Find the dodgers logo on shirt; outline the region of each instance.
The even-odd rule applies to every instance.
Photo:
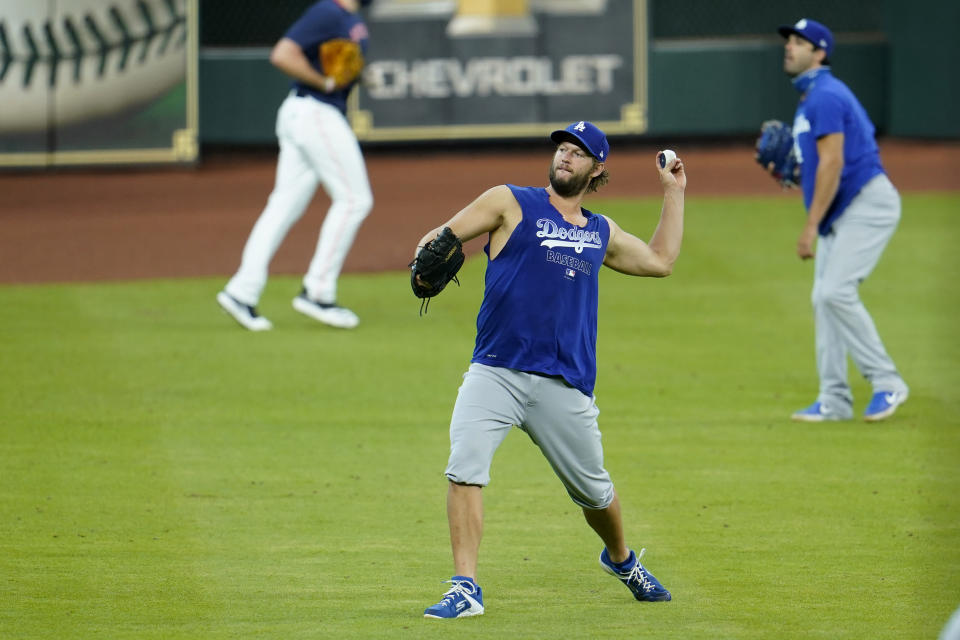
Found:
[[[602,249],[602,241],[598,231],[589,231],[575,227],[561,227],[553,220],[546,218],[537,219],[536,225],[540,230],[536,233],[536,237],[545,238],[540,245],[550,248],[559,247],[569,247],[579,254],[586,248],[595,249]]]

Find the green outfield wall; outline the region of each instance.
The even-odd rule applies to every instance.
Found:
[[[788,7],[758,0],[613,0],[584,3],[604,7],[606,22],[595,16],[601,34],[610,31],[610,14],[634,25],[633,34],[618,33],[616,38],[582,37],[594,17],[552,15],[550,3],[531,3],[540,27],[529,43],[511,48],[496,38],[480,40],[475,48],[461,40],[432,54],[423,47],[443,39],[432,19],[370,17],[374,48],[371,62],[378,60],[377,33],[387,34],[378,54],[394,59],[409,48],[411,59],[460,57],[459,69],[468,72],[467,61],[496,54],[509,64],[542,60],[554,86],[567,63],[550,43],[555,41],[600,40],[597,52],[614,58],[620,92],[595,92],[589,105],[603,115],[589,115],[619,133],[653,137],[694,136],[742,136],[754,133],[765,118],[791,119],[798,97],[781,70],[782,40],[775,32],[776,26],[806,16],[826,22],[835,32],[837,43],[832,62],[835,74],[852,86],[882,135],[940,139],[960,139],[960,124],[949,108],[960,100],[956,64],[960,59],[960,42],[953,31],[960,22],[960,3],[944,0],[908,3],[892,0],[806,1]],[[282,14],[255,1],[206,0],[202,5],[200,61],[200,142],[218,144],[273,144],[275,112],[287,88],[287,80],[267,63],[269,48],[286,25],[310,2],[302,0],[285,2]],[[446,100],[397,99],[380,104],[362,91],[355,109],[362,117],[352,120],[362,140],[374,141],[522,137],[531,131],[522,125],[564,119],[568,113],[550,106],[565,99],[574,107],[585,104],[534,86],[524,97],[463,94]],[[481,116],[495,110],[518,115],[502,135],[474,122],[471,109]],[[404,46],[396,39],[401,31],[414,34]],[[388,118],[402,125],[378,129]]]

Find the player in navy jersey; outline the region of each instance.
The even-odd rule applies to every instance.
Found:
[[[801,183],[807,218],[797,244],[797,255],[804,260],[815,257],[812,299],[815,314],[816,358],[820,382],[818,398],[812,405],[793,414],[793,420],[812,422],[850,419],[853,415],[853,398],[847,377],[847,355],[872,387],[873,395],[864,412],[865,421],[878,421],[889,417],[907,398],[909,390],[884,347],[872,318],[859,298],[859,285],[874,269],[897,226],[901,213],[900,197],[884,171],[874,136],[875,130],[864,108],[845,84],[833,76],[828,65],[835,41],[829,29],[815,20],[803,19],[778,29],[785,40],[784,70],[801,96],[793,124],[794,148],[801,166]]]
[[[607,182],[608,143],[605,134],[593,124],[580,121],[550,135],[556,144],[546,188],[502,185],[491,188],[440,227],[423,235],[419,247],[448,227],[464,242],[483,234],[488,235],[484,298],[477,319],[477,336],[473,356],[456,401],[450,425],[451,450],[445,474],[448,479],[447,511],[455,573],[443,598],[423,613],[429,618],[455,618],[483,614],[483,594],[477,582],[477,563],[482,531],[482,488],[490,482],[489,470],[494,452],[514,425],[523,430],[541,450],[569,494],[605,545],[600,555],[601,566],[626,584],[638,601],[666,601],[672,595],[645,569],[624,539],[619,500],[605,468],[595,400],[598,273],[603,264],[627,275],[662,277],[670,274],[681,247],[686,176],[680,158],[657,167],[664,198],[660,221],[648,244],[620,228],[610,219],[582,208],[583,197]]]
[[[255,310],[267,282],[269,264],[294,223],[301,218],[321,183],[331,200],[309,267],[304,277],[302,292],[291,301],[295,310],[322,323],[348,330],[357,326],[360,318],[352,311],[337,304],[337,280],[359,228],[374,204],[362,152],[356,137],[345,116],[348,95],[359,79],[340,87],[333,76],[324,75],[319,47],[327,41],[349,40],[357,44],[365,55],[368,48],[368,29],[358,11],[373,0],[321,0],[309,6],[272,49],[269,61],[292,79],[290,91],[277,112],[276,131],[280,147],[274,188],[244,247],[240,267],[216,298],[219,305],[243,327],[252,331],[272,330],[272,323]]]

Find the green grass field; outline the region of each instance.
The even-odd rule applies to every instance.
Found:
[[[438,638],[664,638],[669,639],[934,638],[960,601],[960,264],[960,194],[906,195],[902,225],[862,294],[911,389],[911,399],[889,422],[798,425],[786,417],[817,395],[809,292],[812,266],[792,253],[802,214],[796,199],[688,199],[684,249],[674,275],[664,280],[631,278],[604,270],[601,289],[598,398],[608,466],[621,494],[629,542],[648,549],[644,562],[675,595],[670,604],[641,604],[596,565],[601,546],[532,443],[518,430],[507,439],[494,462],[480,565],[487,615],[460,621],[424,621],[421,610],[438,599],[451,572],[444,506],[448,418],[472,349],[475,316],[482,292],[483,259],[471,258],[461,274],[462,287],[448,289],[421,319],[405,272],[343,277],[341,300],[362,315],[361,327],[350,333],[318,326],[289,308],[299,278],[273,277],[260,307],[277,327],[268,334],[247,334],[220,312],[213,299],[225,279],[0,287],[0,635],[4,638]],[[641,237],[650,237],[659,202],[591,201]],[[871,391],[850,365],[859,414]]]

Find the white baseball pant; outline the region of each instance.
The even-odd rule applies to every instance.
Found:
[[[314,195],[318,184],[322,184],[332,201],[321,228],[316,249],[303,282],[309,298],[326,303],[336,302],[337,281],[347,254],[361,224],[373,206],[373,197],[359,144],[345,117],[337,108],[308,97],[299,97],[291,93],[278,110],[276,130],[280,148],[274,188],[245,245],[240,268],[227,284],[226,292],[244,304],[256,307],[267,281],[269,264],[292,225],[301,218]]]

